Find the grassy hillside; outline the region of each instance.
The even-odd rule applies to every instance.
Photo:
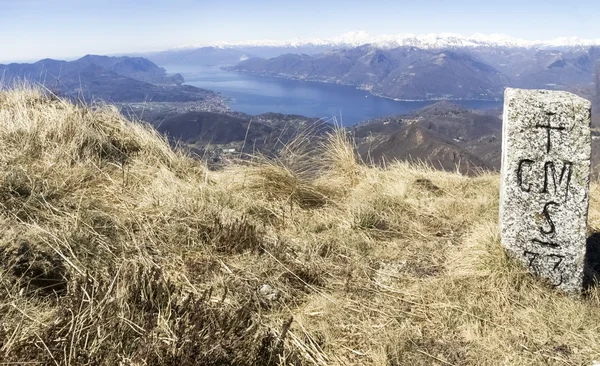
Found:
[[[499,176],[489,174],[472,178],[399,163],[370,169],[357,162],[351,143],[342,133],[332,134],[318,156],[298,153],[305,141],[297,140],[278,161],[259,158],[215,172],[169,147],[168,143],[149,127],[125,121],[112,106],[82,108],[28,89],[0,93],[0,340],[0,364],[105,365],[589,365],[600,358],[600,291],[592,288],[582,298],[571,298],[556,292],[507,258],[500,245],[497,225]],[[591,231],[600,228],[600,191],[594,183],[590,219]]]

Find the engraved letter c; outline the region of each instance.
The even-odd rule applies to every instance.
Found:
[[[529,183],[525,186],[523,186],[523,171],[525,166],[529,167],[535,162],[532,160],[528,159],[524,159],[519,161],[517,172],[517,183],[520,188],[524,191],[526,192],[530,192],[531,188],[531,183]]]

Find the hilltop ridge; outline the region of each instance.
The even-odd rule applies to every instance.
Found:
[[[591,285],[580,299],[559,293],[507,258],[500,244],[497,221],[499,176],[488,172],[472,177],[407,163],[393,163],[381,168],[362,165],[350,136],[342,130],[330,132],[318,147],[308,146],[306,137],[290,142],[277,159],[258,156],[230,164],[220,171],[209,171],[204,164],[169,146],[167,139],[146,124],[128,121],[110,105],[77,105],[41,91],[24,88],[0,92],[0,357],[4,363],[64,365],[404,365],[589,364],[600,358],[600,289]],[[592,184],[589,222],[590,234],[600,230],[600,189]]]

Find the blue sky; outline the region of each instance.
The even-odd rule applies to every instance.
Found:
[[[82,1],[68,0],[0,0],[0,61],[20,60],[24,61],[45,58],[72,58],[90,53],[103,54],[159,50],[185,45],[223,41],[240,41],[254,39],[326,38],[351,31],[362,30],[376,34],[452,32],[468,35],[475,33],[500,33],[529,40],[573,36],[584,38],[600,38],[600,5],[597,0],[580,0],[575,2],[550,0],[514,0],[492,1],[457,0],[453,1],[429,0],[396,1],[390,0],[298,0],[294,1],[278,0],[195,0],[147,1],[109,0]]]

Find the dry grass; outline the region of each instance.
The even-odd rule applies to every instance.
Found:
[[[213,173],[182,153],[172,151],[165,140],[145,126],[126,122],[114,109],[104,106],[81,108],[27,88],[0,93],[0,364],[103,365],[589,365],[600,358],[600,292],[594,288],[583,298],[571,298],[556,292],[507,259],[500,246],[497,225],[498,175],[483,175],[473,178],[397,163],[383,169],[366,167],[358,162],[347,135],[334,133],[318,154],[308,157],[292,149],[277,160],[258,159],[248,166],[234,165]],[[597,183],[593,186],[589,226],[600,229],[600,192]]]

